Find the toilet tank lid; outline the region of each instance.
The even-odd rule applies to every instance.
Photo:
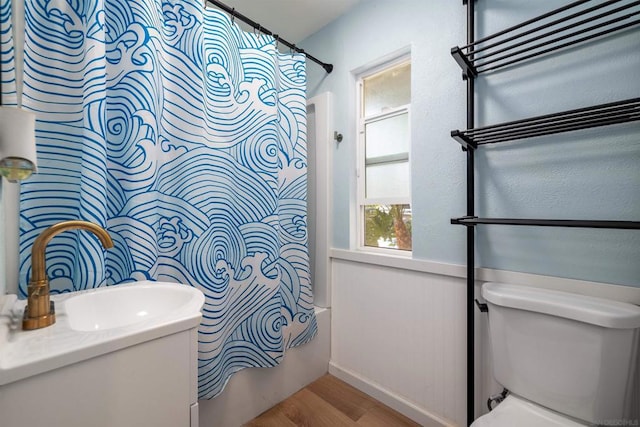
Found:
[[[482,285],[482,295],[485,300],[494,305],[542,313],[575,320],[604,327],[616,329],[629,329],[640,328],[640,306],[632,304],[565,292],[503,283],[490,282]]]

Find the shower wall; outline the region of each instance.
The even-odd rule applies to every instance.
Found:
[[[308,215],[307,219],[308,229],[308,242],[312,276],[312,283],[314,295],[314,304],[319,307],[327,308],[331,306],[331,275],[329,259],[332,208],[331,188],[332,178],[332,149],[337,143],[333,138],[333,126],[332,122],[333,108],[333,93],[325,92],[307,100],[307,160],[308,188],[307,197]]]

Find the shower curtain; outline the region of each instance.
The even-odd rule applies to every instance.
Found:
[[[116,247],[105,252],[91,233],[65,232],[53,239],[47,252],[47,270],[53,292],[65,292],[140,280],[174,281],[199,288],[206,296],[199,336],[199,397],[208,399],[220,393],[232,373],[246,367],[270,367],[279,364],[285,349],[312,340],[318,327],[313,313],[306,231],[306,140],[305,61],[302,55],[278,54],[272,37],[241,31],[226,15],[212,8],[203,9],[202,0],[101,0],[27,0],[23,106],[37,113],[38,174],[23,184],[21,193],[20,292],[25,296],[33,241],[44,228],[59,221],[79,218],[97,223],[109,230]]]

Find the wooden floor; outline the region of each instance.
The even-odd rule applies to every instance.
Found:
[[[414,422],[378,401],[336,378],[327,374],[308,386],[246,424],[245,427],[361,427],[393,427],[420,426]]]

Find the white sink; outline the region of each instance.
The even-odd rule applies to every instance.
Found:
[[[165,282],[140,281],[131,283],[52,296],[51,300],[55,302],[56,323],[48,327],[24,332],[20,327],[26,300],[17,300],[15,295],[4,296],[4,304],[0,304],[0,386],[15,381],[145,342],[197,327],[201,319],[201,309],[204,303],[204,296],[201,291],[191,286]]]
[[[186,306],[192,301],[198,303],[202,294],[189,286],[168,283],[149,282],[137,284],[133,286],[115,286],[79,294],[63,301],[70,328],[77,331],[93,331],[110,329],[134,324],[169,314]]]

